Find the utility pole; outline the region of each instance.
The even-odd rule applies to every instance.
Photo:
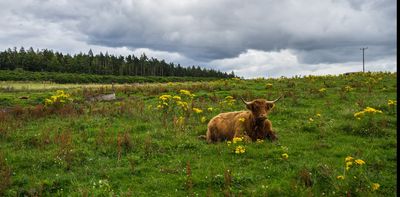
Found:
[[[364,48],[361,48],[359,49],[363,51],[363,72],[365,72],[365,64],[364,61],[365,63],[364,58],[364,52],[367,48],[368,50],[368,47]]]

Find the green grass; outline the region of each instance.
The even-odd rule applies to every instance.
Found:
[[[367,73],[344,76],[337,76],[244,80],[224,80],[208,82],[187,82],[168,84],[121,85],[115,87],[118,101],[91,103],[83,101],[85,96],[109,92],[111,87],[89,87],[57,86],[71,94],[75,101],[58,109],[47,107],[34,110],[46,99],[55,94],[55,90],[46,88],[20,89],[0,89],[0,106],[5,107],[7,111],[0,113],[0,195],[9,196],[23,195],[32,196],[108,196],[112,195],[127,196],[222,196],[226,195],[261,196],[344,196],[349,192],[354,196],[396,196],[397,172],[397,110],[387,105],[389,99],[397,100],[396,73]],[[207,123],[200,123],[201,117],[211,118],[221,112],[244,110],[240,97],[250,100],[257,98],[274,99],[280,95],[284,95],[269,116],[278,135],[280,147],[268,141],[260,143],[242,143],[246,150],[243,154],[234,154],[235,143],[229,146],[225,143],[209,144],[196,137],[206,133]],[[186,114],[177,107],[170,108],[166,115],[158,108],[159,96],[166,94],[178,95],[181,89],[189,90],[196,95],[193,99],[193,106],[204,110],[201,114],[188,113],[183,124],[176,123],[177,118]],[[345,165],[344,160],[348,155],[366,162],[363,166],[353,165],[343,180],[337,180],[337,175],[343,175]],[[357,120],[353,115],[369,106],[384,112]],[[231,106],[221,103],[229,95],[238,100]],[[371,188],[371,183],[380,183],[380,188],[373,192]],[[349,93],[344,90],[345,85],[353,88]],[[26,100],[17,99],[24,94],[30,98]],[[284,152],[290,156],[286,160],[281,157]],[[273,83],[272,87],[266,87],[266,83]],[[208,111],[207,107],[212,107],[214,111]]]

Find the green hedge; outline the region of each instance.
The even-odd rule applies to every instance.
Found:
[[[133,83],[156,82],[169,82],[192,81],[205,81],[216,80],[219,78],[201,77],[162,77],[150,76],[146,77],[138,76],[125,76],[103,75],[96,75],[84,74],[68,73],[46,72],[38,72],[22,71],[0,70],[0,81],[49,81],[57,83],[120,83]]]

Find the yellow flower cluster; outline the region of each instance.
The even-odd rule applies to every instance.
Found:
[[[322,93],[326,92],[327,89],[326,88],[322,88],[318,90],[321,94]]]
[[[221,102],[221,104],[228,104],[226,105],[231,106],[237,101],[231,96],[226,96],[224,100],[224,101]]]
[[[373,191],[378,190],[380,186],[380,184],[378,183],[373,183],[371,187]]]
[[[257,139],[256,142],[257,143],[263,143],[265,141],[261,139]]]
[[[173,99],[179,101],[181,100],[181,97],[179,96],[173,96]]]
[[[344,90],[347,92],[349,92],[353,90],[353,88],[352,87],[347,85],[347,86],[344,87]]]
[[[342,175],[338,175],[340,176],[335,177],[340,180],[344,180],[346,178]]]
[[[354,158],[350,156],[348,156],[345,158],[345,162],[352,161]]]
[[[320,119],[322,115],[319,113],[318,112],[315,116],[311,117],[307,120],[309,120],[309,123],[315,122],[314,121],[319,119],[319,117]]]
[[[203,112],[204,111],[198,108],[193,108],[193,111],[198,114]]]
[[[185,123],[185,117],[181,116],[180,117],[176,119],[175,124],[179,126],[183,126]]]
[[[366,114],[370,114],[383,113],[381,110],[378,110],[371,107],[367,107],[362,111],[358,112],[357,111],[354,115],[355,118],[360,119]]]
[[[396,106],[397,105],[397,101],[395,100],[388,100],[388,105],[391,106]]]
[[[356,159],[358,160],[355,160],[355,163],[358,165],[364,165],[365,163],[366,162],[360,159]]]
[[[180,90],[180,94],[183,95],[185,95],[191,98],[192,98],[196,95],[192,94],[189,90]]]
[[[268,89],[272,88],[273,86],[273,84],[271,83],[267,83],[265,87]]]
[[[245,153],[245,147],[244,147],[240,145],[235,148],[235,152],[236,154],[240,154]]]
[[[244,121],[245,123],[245,118],[239,118],[238,121],[243,123]]]
[[[352,161],[348,161],[347,163],[346,161],[346,168],[345,166],[346,170],[349,170],[353,163]]]
[[[183,101],[182,101],[178,100],[180,101],[176,101],[177,106],[181,107],[184,111],[187,111],[188,109],[188,103]]]
[[[235,145],[237,142],[242,142],[244,138],[242,137],[234,137],[232,140],[232,141]]]
[[[205,116],[201,117],[201,121],[200,119],[201,123],[205,123],[207,120]]]
[[[282,159],[287,160],[289,156],[287,153],[284,153],[281,155]]]
[[[225,99],[228,100],[233,99],[233,97],[231,96],[226,96]]]
[[[366,164],[365,161],[364,161],[361,159],[354,159],[353,157],[349,156],[348,155],[345,159],[345,168],[347,171],[350,170],[350,169],[353,164],[353,162],[358,165],[360,166]]]
[[[169,95],[162,95],[158,98],[163,101],[167,101],[173,96]]]
[[[169,105],[168,103],[169,101],[172,97],[171,95],[161,95],[159,98],[160,102],[158,106],[157,104],[157,108],[159,109],[163,109]]]
[[[370,113],[382,113],[382,111],[381,110],[377,110],[373,108],[369,107],[368,107],[364,109],[365,112]]]
[[[70,98],[70,94],[65,93],[63,90],[57,90],[55,95],[54,95],[49,98],[45,99],[45,106],[50,106],[56,104],[62,104],[73,100]]]
[[[157,106],[158,109],[165,109],[169,107],[169,106],[174,104],[174,103],[185,111],[189,110],[188,109],[188,103],[184,101],[183,101],[182,97],[177,95],[174,96],[166,94],[165,95],[161,95],[159,98],[159,103]],[[185,90],[180,90],[184,92],[183,93],[191,95],[189,91]]]
[[[210,112],[214,111],[213,110],[213,109],[214,108],[210,107],[206,109]]]

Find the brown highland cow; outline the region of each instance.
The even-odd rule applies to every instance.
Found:
[[[267,119],[267,115],[274,106],[276,101],[278,101],[281,97],[273,101],[268,101],[264,99],[256,99],[250,102],[248,102],[242,99],[246,107],[249,111],[242,111],[222,113],[212,118],[208,124],[208,129],[206,134],[206,138],[208,142],[215,142],[227,140],[231,140],[235,137],[244,137],[246,141],[255,141],[258,139],[263,139],[267,138],[273,141],[277,139],[275,134],[272,129],[272,123]]]

